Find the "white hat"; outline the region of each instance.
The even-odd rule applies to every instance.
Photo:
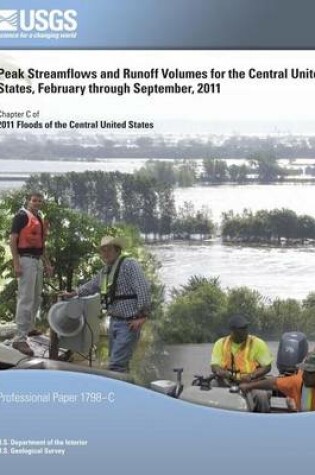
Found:
[[[124,238],[120,237],[115,237],[107,235],[106,235],[102,237],[100,247],[103,247],[108,245],[112,245],[120,247],[122,249],[124,248],[126,244]]]
[[[84,320],[82,302],[80,298],[76,298],[66,301],[59,302],[53,305],[50,309],[48,315],[48,321],[51,328],[60,336],[71,337],[76,335],[81,332],[84,326]]]

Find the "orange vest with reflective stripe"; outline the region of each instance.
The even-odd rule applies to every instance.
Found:
[[[230,335],[226,337],[223,342],[223,363],[222,367],[227,370],[233,372],[236,378],[239,379],[242,375],[249,374],[255,371],[259,365],[257,362],[250,360],[250,354],[255,338],[254,336],[249,335],[246,340],[239,347],[236,353],[233,356],[232,349],[232,339]]]
[[[23,210],[27,215],[28,221],[25,227],[21,230],[19,234],[18,245],[18,249],[34,248],[39,249],[44,247],[44,223],[42,224],[39,218],[34,215],[29,210],[23,209]]]

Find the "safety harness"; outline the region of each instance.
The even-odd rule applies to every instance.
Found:
[[[108,306],[119,300],[124,300],[137,299],[137,294],[130,294],[116,295],[117,285],[120,270],[122,262],[129,256],[124,255],[119,257],[111,268],[102,276],[101,289],[101,293],[102,303],[107,310]]]

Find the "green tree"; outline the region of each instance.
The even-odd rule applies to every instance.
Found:
[[[276,209],[270,212],[269,218],[271,231],[274,237],[275,236],[279,243],[281,238],[290,239],[297,237],[297,231],[298,221],[296,213],[294,211],[282,208],[284,209]]]
[[[228,177],[228,168],[227,163],[223,160],[219,160],[211,158],[206,158],[203,160],[204,180],[210,182],[222,182],[227,181]]]
[[[228,168],[229,175],[232,182],[236,182],[238,181],[239,173],[239,167],[237,165],[233,164]]]
[[[159,236],[171,235],[172,225],[173,221],[176,215],[176,212],[174,198],[172,190],[169,186],[161,184],[158,188],[158,205],[159,227]]]
[[[263,299],[260,293],[254,290],[249,289],[246,287],[241,287],[227,290],[227,312],[229,316],[236,314],[243,314],[247,318],[250,323],[250,331],[256,334],[262,332],[262,327],[261,323],[263,319],[264,309],[263,303]]]
[[[247,175],[249,170],[245,164],[243,164],[239,166],[235,164],[232,164],[232,165],[228,167],[228,173],[230,178],[232,182],[245,183],[247,180]]]
[[[224,182],[227,181],[228,173],[228,167],[226,162],[222,160],[216,160],[215,163],[215,177],[216,181],[220,182]]]
[[[283,171],[277,163],[277,160],[275,156],[269,153],[254,153],[250,158],[250,162],[256,169],[258,174],[258,178],[259,182],[264,183],[270,183],[278,180],[278,179],[283,177]]]
[[[301,320],[302,318],[301,327],[303,332],[307,334],[309,338],[313,340],[315,337],[315,292],[311,292],[302,302],[302,313]]]
[[[139,215],[138,221],[140,229],[145,238],[150,233],[156,234],[158,230],[158,195],[155,189],[155,181],[145,176],[138,176],[135,180],[135,186],[138,192],[139,196],[139,207],[138,211]]]
[[[174,164],[172,161],[148,160],[145,164],[139,171],[134,174],[137,176],[154,179],[156,182],[171,185],[175,185],[176,181],[176,174]]]
[[[201,279],[196,282],[197,277],[193,277],[190,281],[187,286],[180,291],[176,293],[176,297],[168,306],[164,317],[160,323],[160,334],[163,340],[168,343],[186,343],[191,342],[200,343],[213,341],[217,336],[217,332],[223,317],[226,311],[226,297],[219,285],[218,281],[211,279]]]
[[[297,234],[298,236],[302,241],[303,244],[305,239],[315,239],[315,220],[313,217],[306,215],[302,215],[297,217]]]
[[[176,239],[190,239],[194,234],[195,236],[199,235],[200,239],[211,236],[214,231],[214,225],[209,216],[209,211],[205,208],[202,210],[196,211],[192,202],[185,202],[183,206],[181,206],[178,213],[172,224],[172,233]]]
[[[185,160],[181,161],[175,161],[175,170],[176,182],[178,186],[183,187],[190,187],[194,185],[196,181],[197,173],[197,166],[196,161],[192,160]]]
[[[215,159],[211,158],[207,158],[203,159],[203,176],[205,180],[206,181],[210,182],[214,181],[215,173]]]

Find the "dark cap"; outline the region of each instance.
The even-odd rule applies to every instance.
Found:
[[[243,315],[237,314],[235,315],[233,315],[229,320],[229,327],[231,330],[236,329],[241,329],[246,328],[249,326],[249,322],[248,321]]]
[[[308,354],[302,364],[298,365],[303,371],[305,371],[313,373],[315,372],[315,353],[310,353],[309,356]]]

